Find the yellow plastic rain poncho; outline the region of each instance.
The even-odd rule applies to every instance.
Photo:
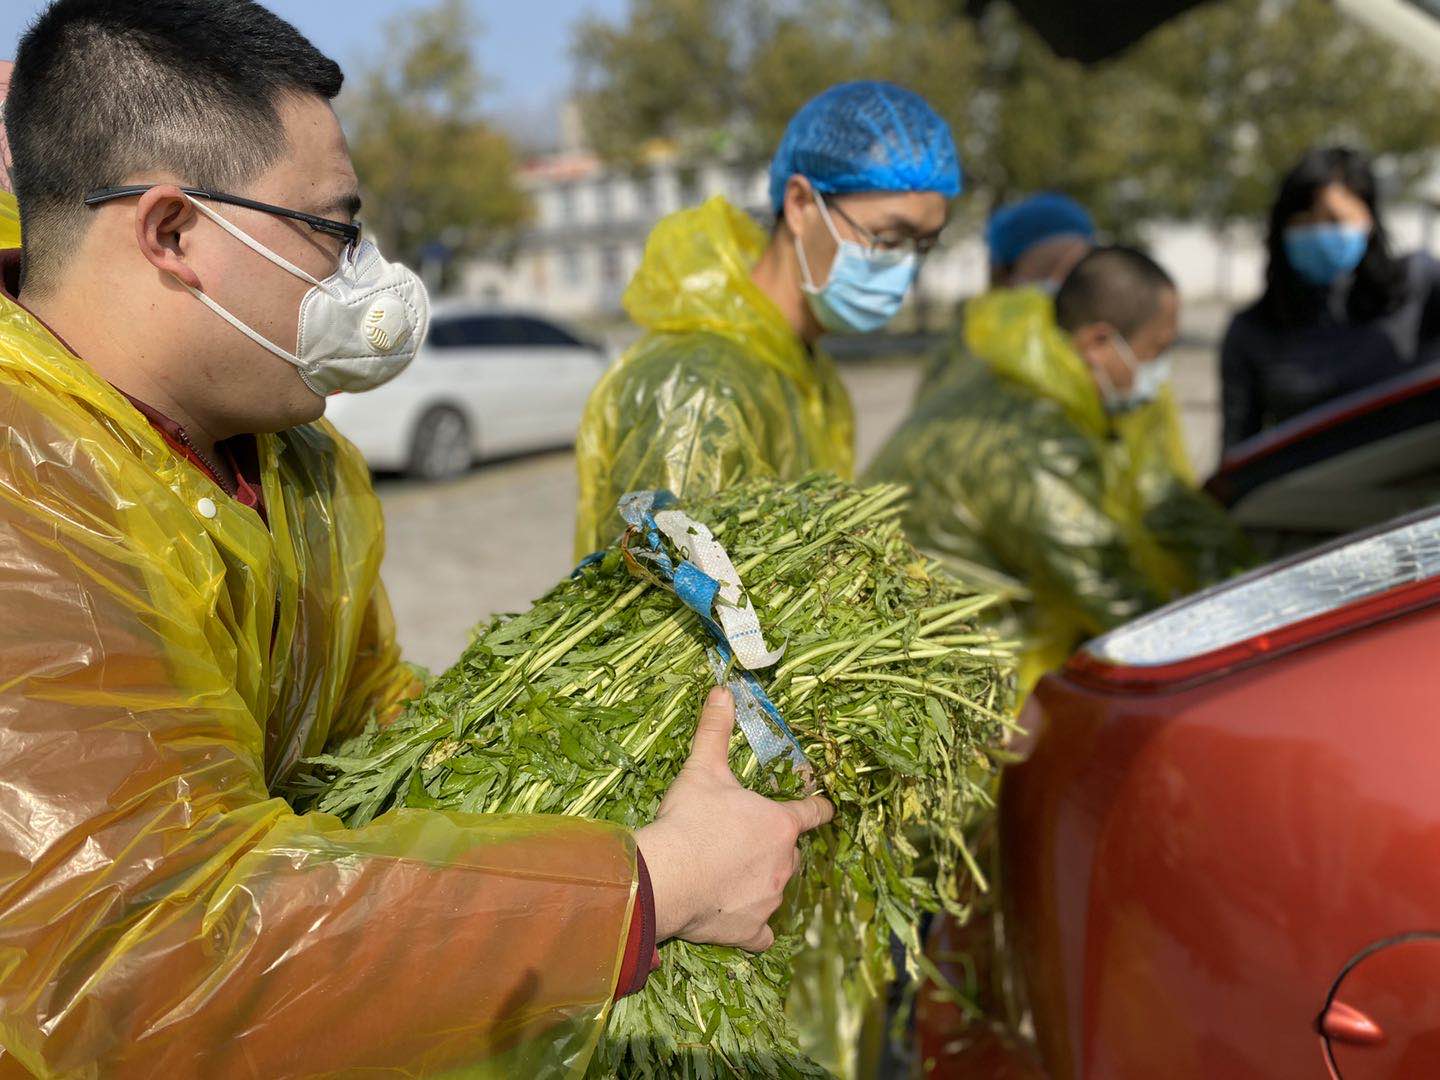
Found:
[[[795,480],[812,471],[829,471],[848,478],[853,467],[853,422],[850,401],[829,357],[807,348],[774,305],[749,277],[767,242],[762,230],[745,214],[717,196],[700,207],[675,213],[656,226],[647,243],[644,260],[623,297],[627,313],[648,332],[607,373],[589,399],[576,442],[579,491],[576,540],[577,558],[606,545],[621,528],[614,508],[619,497],[629,490],[665,488],[677,494],[704,495],[743,478],[771,475]]]
[[[915,491],[905,523],[916,545],[943,557],[961,572],[1011,590],[1023,620],[1026,645],[1021,667],[1021,689],[1028,690],[1040,675],[1061,665],[1078,644],[1149,609],[1230,574],[1249,560],[1244,540],[1219,507],[1194,487],[1173,399],[1167,390],[1158,401],[1114,419],[1107,414],[1089,371],[1054,320],[1052,301],[1037,289],[992,291],[966,305],[964,331],[912,414],[880,452],[870,470],[873,479],[908,483]]]
[[[634,838],[616,827],[574,819],[470,816],[403,810],[351,831],[326,815],[298,816],[271,791],[292,764],[393,705],[414,683],[399,659],[381,584],[381,511],[360,457],[324,423],[258,439],[268,526],[174,453],[139,413],[10,299],[0,299],[0,814],[0,1074],[73,1077],[566,1076],[584,1069],[615,984],[635,892]]]

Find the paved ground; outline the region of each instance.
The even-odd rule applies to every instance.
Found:
[[[576,483],[572,455],[567,451],[482,466],[462,481],[429,487],[388,479],[377,484],[386,510],[388,551],[384,570],[407,659],[438,671],[455,661],[473,626],[494,612],[521,610],[570,569]],[[1203,311],[1188,318],[1182,347],[1177,352],[1176,382],[1184,412],[1192,455],[1201,476],[1213,468],[1218,448],[1214,346],[1221,320],[1216,314]],[[858,453],[862,467],[904,415],[918,378],[917,365],[890,361],[844,364],[841,371],[856,404]]]

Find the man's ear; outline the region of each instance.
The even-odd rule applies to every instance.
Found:
[[[1098,361],[1103,349],[1110,341],[1115,329],[1105,322],[1093,322],[1081,326],[1071,334],[1071,339],[1076,351],[1087,364],[1093,367]]]
[[[176,185],[164,184],[150,188],[139,197],[135,216],[137,242],[142,253],[155,268],[193,288],[200,288],[200,279],[188,259],[190,231],[199,216],[190,199]]]
[[[783,204],[783,219],[792,233],[798,233],[810,214],[814,212],[815,198],[812,187],[806,178],[798,174],[792,174],[786,182]]]

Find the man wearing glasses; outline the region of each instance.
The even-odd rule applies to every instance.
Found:
[[[0,1073],[109,1076],[570,1075],[583,1070],[611,999],[643,984],[658,941],[673,936],[763,950],[772,940],[767,924],[798,861],[797,836],[830,816],[820,797],[780,805],[741,788],[724,764],[734,703],[713,694],[698,724],[694,754],[651,824],[634,831],[580,819],[400,811],[353,830],[324,815],[298,816],[274,793],[297,762],[393,711],[416,682],[400,661],[379,572],[381,516],[363,461],[322,419],[327,395],[373,388],[403,369],[426,331],[429,303],[415,274],[385,260],[357,225],[357,181],[331,104],[342,73],[291,27],[251,0],[56,0],[21,40],[5,108],[24,249],[0,254],[0,997]],[[16,240],[8,196],[0,202],[0,235]]]
[[[647,333],[599,383],[586,408],[577,442],[580,496],[575,553],[582,556],[606,544],[620,529],[615,503],[625,491],[652,488],[699,495],[752,476],[797,478],[817,469],[849,477],[853,466],[853,423],[850,402],[829,358],[815,344],[824,333],[869,333],[883,328],[899,310],[923,259],[936,242],[962,183],[957,153],[948,127],[922,98],[894,84],[867,81],[836,85],[806,104],[791,121],[770,168],[770,199],[777,221],[768,238],[747,216],[720,197],[664,219],[650,235],[643,261],[623,298],[627,312]]]

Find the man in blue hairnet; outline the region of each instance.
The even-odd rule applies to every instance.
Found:
[[[1010,203],[993,212],[987,223],[985,235],[989,257],[989,292],[965,302],[958,311],[955,334],[929,360],[914,398],[917,404],[929,398],[946,378],[965,363],[970,321],[985,321],[991,308],[1008,304],[1009,290],[1034,290],[1053,298],[1071,270],[1095,247],[1096,229],[1088,211],[1071,197],[1051,192],[1043,192]],[[1037,301],[1038,308],[1048,310],[1049,305]]]
[[[937,241],[962,182],[957,152],[947,125],[920,96],[891,83],[864,81],[835,85],[803,106],[792,119],[772,162],[770,192],[776,224],[768,236],[746,215],[720,197],[667,217],[651,232],[643,262],[623,297],[626,310],[647,333],[607,374],[590,397],[577,438],[579,500],[576,555],[604,546],[621,528],[615,501],[628,490],[666,488],[678,494],[703,494],[755,475],[795,478],[820,469],[848,477],[853,468],[853,423],[850,401],[830,361],[816,344],[823,334],[879,331],[898,313],[925,255]]]
[[[1009,204],[994,212],[987,223],[986,236],[990,266],[990,284],[992,288],[1035,286],[1053,295],[1073,268],[1095,245],[1095,227],[1089,212],[1073,199],[1059,193],[1043,192]]]

